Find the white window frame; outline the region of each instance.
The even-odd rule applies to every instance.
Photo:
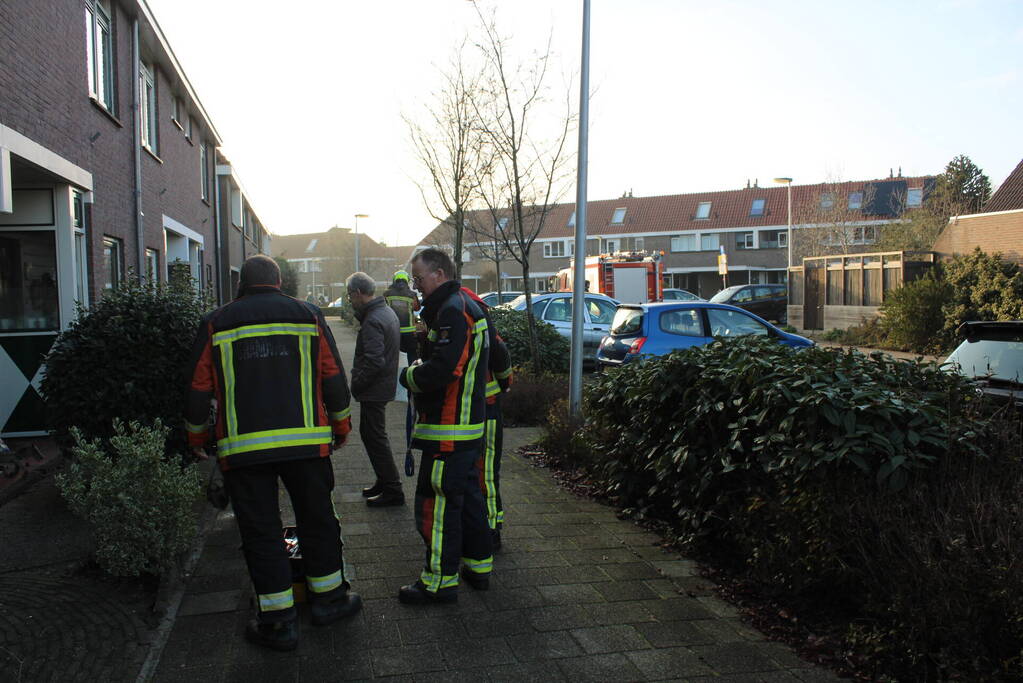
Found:
[[[907,192],[906,206],[910,208],[916,208],[922,206],[923,198],[923,188],[909,188]]]
[[[756,198],[752,200],[750,208],[750,216],[761,216],[765,215],[766,209],[766,199],[762,198]],[[759,211],[756,210],[757,204],[759,201]]]
[[[194,142],[194,136],[196,125],[194,117],[188,115],[187,120],[187,124],[185,130],[186,139],[190,142]]]
[[[109,112],[114,113],[113,45],[112,26],[112,14],[107,0],[92,0],[86,4],[86,31],[88,87],[90,96]]]
[[[171,118],[180,128],[182,118],[181,114],[183,110],[181,98],[175,96],[173,99],[173,108]]]
[[[699,236],[699,244],[700,248],[699,251],[718,251],[720,248],[721,242],[719,233],[701,233]],[[713,246],[707,246],[704,241],[708,240],[713,238],[714,244]]]
[[[605,239],[604,242],[605,246],[604,253],[612,254],[619,251],[620,242],[616,239]]]
[[[756,247],[755,231],[751,231],[749,232],[742,232],[736,233],[736,248],[740,250],[749,250],[757,248]]]
[[[544,242],[543,252],[544,258],[562,258],[566,256],[565,241],[550,241],[548,242]]]
[[[157,102],[155,72],[145,61],[139,61],[140,125],[141,133],[140,138],[142,146],[155,154],[157,149]]]
[[[201,200],[209,202],[209,148],[208,143],[204,140],[200,145],[200,168]]]
[[[670,238],[670,250],[675,253],[686,252],[694,252],[699,250],[697,248],[699,243],[696,234],[685,234],[683,235],[675,235]],[[687,248],[683,242],[684,241],[689,242],[689,247]]]
[[[155,249],[146,247],[145,251],[146,265],[146,274],[152,284],[159,283],[160,279],[159,272],[159,251]]]
[[[571,215],[567,225],[571,227],[575,226],[576,220],[576,213],[574,210]]]
[[[105,259],[107,249],[110,249],[113,259],[112,268],[108,268],[106,263],[104,263],[104,279],[105,277],[104,289],[114,289],[124,282],[124,251],[123,240],[115,237],[104,235],[102,241]],[[111,282],[111,277],[112,273],[116,278],[116,282]]]
[[[699,202],[696,213],[694,217],[695,219],[702,220],[709,219],[712,207],[712,202]]]
[[[627,210],[627,207],[619,207],[614,209],[611,221],[611,224],[615,225],[619,225],[624,223],[625,218]]]

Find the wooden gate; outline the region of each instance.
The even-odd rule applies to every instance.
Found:
[[[826,269],[818,267],[804,267],[804,279],[803,328],[809,330],[823,330],[823,315],[825,291],[824,281]]]

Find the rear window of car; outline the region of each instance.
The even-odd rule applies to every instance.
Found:
[[[612,335],[623,335],[636,334],[641,331],[644,314],[642,309],[634,308],[619,308],[615,313],[609,330]]]
[[[962,374],[971,377],[988,377],[1015,382],[1023,382],[1023,342],[1013,341],[979,340],[975,341],[965,341],[948,357],[947,361],[955,364]]]
[[[733,294],[742,289],[742,286],[734,286],[722,290],[715,294],[710,300],[710,302],[719,303],[727,302]]]
[[[702,337],[703,333],[699,312],[694,309],[679,309],[677,310],[665,311],[660,314],[660,329],[665,332],[678,335]]]

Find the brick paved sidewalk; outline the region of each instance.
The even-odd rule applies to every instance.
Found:
[[[514,451],[536,439],[535,429],[506,430],[503,487],[507,520],[489,591],[478,593],[462,585],[457,605],[407,606],[397,602],[397,589],[419,575],[423,558],[423,543],[414,529],[411,506],[368,510],[359,490],[372,482],[372,470],[356,435],[333,459],[338,484],[334,494],[345,540],[345,555],[354,589],[366,599],[363,612],[352,619],[323,628],[312,627],[305,607],[300,609],[300,645],[295,653],[270,652],[244,642],[242,633],[250,612],[251,591],[231,513],[222,513],[207,541],[156,669],[156,681],[313,681],[379,679],[412,681],[635,680],[814,681],[837,680],[832,674],[800,660],[785,646],[768,642],[740,622],[734,609],[714,597],[691,563],[655,548],[656,536],[615,517],[613,510],[560,489],[545,470],[534,468]],[[394,449],[402,453],[404,402],[388,406],[388,423]],[[333,326],[345,360],[349,362],[355,338],[349,328]],[[406,494],[411,501],[414,480],[405,478]]]

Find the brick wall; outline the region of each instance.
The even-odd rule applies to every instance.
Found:
[[[961,217],[955,222],[948,225],[939,237],[932,249],[942,258],[949,258],[956,254],[965,254],[971,252],[977,247],[988,253],[1001,252],[1004,259],[1023,264],[1023,210],[1014,212],[974,217]]]

